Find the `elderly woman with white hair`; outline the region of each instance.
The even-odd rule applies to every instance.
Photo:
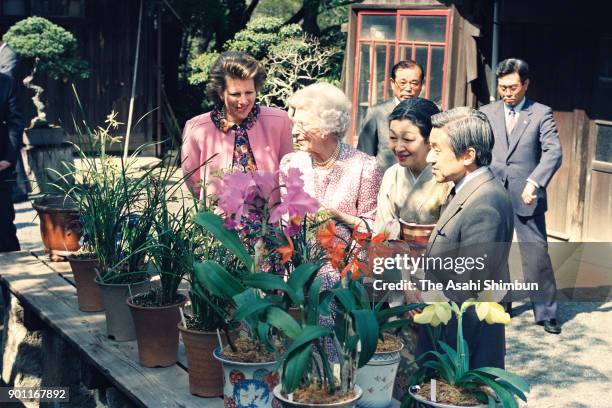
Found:
[[[299,146],[299,151],[285,155],[280,164],[280,174],[281,184],[286,178],[289,168],[297,168],[302,171],[305,184],[305,190],[315,197],[323,207],[329,211],[338,226],[337,233],[348,238],[355,226],[365,229],[364,221],[372,227],[376,209],[378,189],[381,183],[381,172],[375,158],[357,150],[342,141],[350,122],[351,110],[350,102],[341,90],[329,83],[321,82],[306,87],[295,92],[288,101],[293,127],[292,131],[295,143]],[[340,276],[324,267],[321,272],[326,281],[323,286],[331,284]]]

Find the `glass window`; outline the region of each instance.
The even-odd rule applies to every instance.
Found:
[[[431,59],[429,69],[429,76],[428,80],[429,86],[429,93],[428,98],[440,106],[442,103],[444,68],[445,51],[444,47],[439,47],[431,46]]]
[[[376,41],[385,40],[395,40],[395,15],[364,15],[361,22],[360,40],[372,40]]]
[[[407,40],[418,42],[437,42],[444,43],[446,34],[446,16],[402,16],[400,21],[401,31],[400,40]]]
[[[596,152],[595,159],[599,161],[608,162],[612,163],[612,126],[598,124]]]

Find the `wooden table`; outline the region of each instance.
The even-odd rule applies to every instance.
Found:
[[[79,310],[77,304],[76,290],[72,274],[68,263],[57,263],[49,262],[44,254],[23,251],[0,255],[0,282],[9,291],[16,296],[24,307],[36,315],[55,332],[61,336],[109,381],[139,407],[192,407],[219,408],[223,407],[223,398],[202,398],[191,395],[189,391],[187,365],[182,342],[179,351],[179,363],[165,368],[146,368],[139,365],[136,341],[124,342],[116,342],[107,338],[104,312],[86,313]]]

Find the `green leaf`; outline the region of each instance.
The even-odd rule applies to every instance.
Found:
[[[208,212],[199,212],[195,217],[195,222],[211,233],[219,242],[239,259],[245,265],[248,270],[252,270],[253,266],[253,262],[252,260],[235,231],[232,231],[225,228],[222,218],[215,214]]]
[[[231,299],[236,295],[244,291],[245,287],[221,265],[213,261],[206,261],[202,262],[196,262],[194,265],[196,281],[214,295],[226,299]]]
[[[299,386],[310,359],[311,357],[311,353],[312,343],[307,343],[302,345],[295,350],[287,357],[284,365],[282,382],[285,392],[290,393]]]
[[[511,392],[507,390],[504,386],[487,376],[477,372],[472,371],[468,373],[475,378],[484,385],[490,387],[495,393],[499,399],[502,404],[504,408],[518,408],[518,405],[514,396]]]
[[[361,351],[359,358],[358,367],[364,366],[372,357],[375,353],[378,341],[379,326],[375,314],[372,310],[354,310],[352,313],[355,330],[359,336],[361,343]]]
[[[246,304],[240,305],[234,314],[233,319],[239,321],[259,312],[263,311],[274,304],[264,299],[255,299],[255,300]]]
[[[293,341],[288,349],[285,353],[280,359],[275,369],[277,369],[292,352],[300,347],[305,344],[311,344],[313,341],[323,337],[329,336],[333,332],[330,328],[322,326],[312,326],[308,325],[303,327],[301,332]]]
[[[408,304],[406,305],[397,306],[385,309],[381,311],[377,312],[377,318],[380,324],[387,320],[391,317],[396,316],[400,316],[408,312],[426,306],[423,304]]]
[[[290,287],[295,291],[300,301],[297,305],[303,305],[304,300],[303,296],[304,290],[304,286],[308,281],[321,267],[320,263],[306,263],[298,266],[291,274],[287,282]]]
[[[352,291],[355,297],[358,301],[361,308],[364,309],[370,309],[370,301],[367,292],[362,284],[358,281],[351,281],[349,284]]]
[[[300,324],[284,310],[278,307],[274,306],[269,308],[267,314],[267,321],[271,326],[275,327],[280,330],[284,333],[289,337],[293,339],[299,336],[302,331]]]
[[[529,392],[530,388],[529,384],[521,377],[517,375],[502,369],[494,367],[483,367],[476,369],[470,371],[474,372],[478,372],[486,374],[495,377],[511,384],[525,392]]]
[[[311,325],[315,325],[318,323],[319,313],[319,304],[320,288],[322,284],[322,278],[316,277],[309,289],[308,296],[307,324]]]
[[[357,307],[353,293],[349,289],[345,288],[341,288],[337,289],[330,290],[333,294],[338,300],[346,312],[349,313],[357,309]]]
[[[262,290],[280,290],[288,294],[292,301],[296,303],[300,301],[296,293],[280,276],[269,273],[255,273],[244,276],[242,280],[245,285]]]
[[[441,341],[439,344],[442,349],[449,357],[452,362],[452,363],[456,370],[460,369],[459,365],[460,363],[459,359],[460,357],[456,350],[455,350],[447,344],[446,343]]]

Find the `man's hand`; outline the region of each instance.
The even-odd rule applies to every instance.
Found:
[[[536,192],[537,188],[532,183],[528,182],[527,182],[522,193],[522,197],[523,201],[526,205],[533,205],[536,201],[537,197]]]
[[[10,167],[11,167],[11,163],[5,160],[1,160],[0,163],[0,171],[2,171]]]

